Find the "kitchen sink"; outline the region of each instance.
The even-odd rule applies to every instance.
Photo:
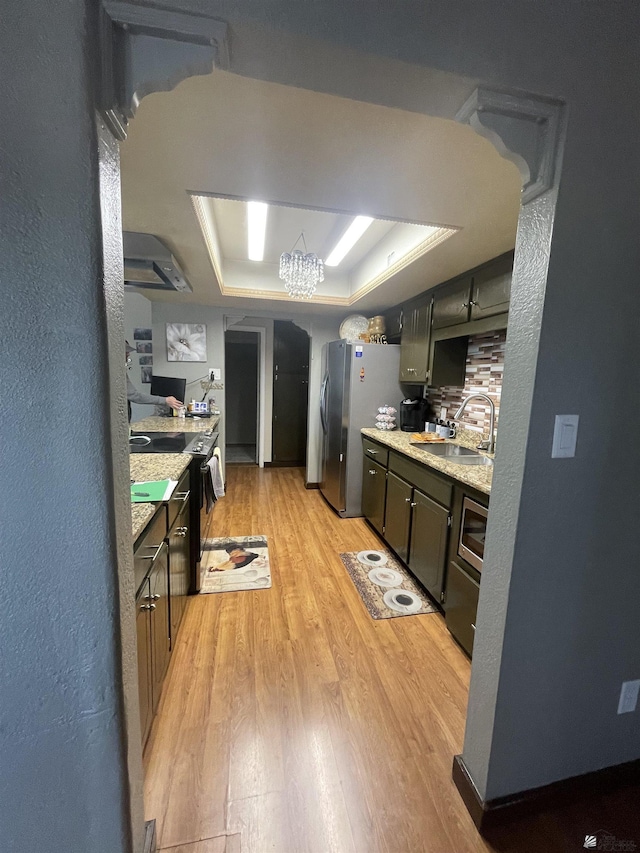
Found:
[[[493,465],[493,460],[471,449],[459,445],[449,444],[434,444],[421,448],[426,452],[455,463],[457,464],[478,465]]]

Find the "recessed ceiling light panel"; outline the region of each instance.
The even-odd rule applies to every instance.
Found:
[[[345,257],[367,230],[374,220],[372,217],[364,216],[357,216],[351,223],[337,244],[324,262],[326,266],[338,266]]]
[[[266,227],[268,207],[266,203],[250,201],[247,205],[248,211],[248,260],[262,262],[264,258]]]

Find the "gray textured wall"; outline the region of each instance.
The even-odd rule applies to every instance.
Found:
[[[0,139],[0,231],[2,334],[1,386],[5,404],[1,430],[0,623],[0,847],[8,853],[117,853],[131,850],[124,733],[117,570],[117,542],[111,447],[107,330],[100,227],[98,148],[92,107],[97,4],[74,0],[59,4],[36,0],[29,3],[5,2],[0,33],[0,68],[3,127]]]

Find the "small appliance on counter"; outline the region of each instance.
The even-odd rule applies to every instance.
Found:
[[[404,399],[400,404],[400,427],[402,431],[409,432],[421,432],[424,428],[425,422],[429,420],[431,415],[431,408],[427,399],[422,398]]]

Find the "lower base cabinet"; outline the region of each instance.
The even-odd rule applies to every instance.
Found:
[[[153,714],[152,680],[151,627],[151,618],[149,580],[146,578],[136,599],[136,623],[139,705],[142,742],[146,741],[151,725]]]
[[[453,561],[450,561],[447,574],[446,613],[445,619],[447,627],[465,651],[471,656],[473,648],[475,633],[475,624],[479,593],[479,583]]]
[[[385,502],[386,492],[386,469],[365,454],[363,462],[362,509],[363,514],[377,531],[382,535],[384,530]]]
[[[187,503],[177,516],[169,533],[169,561],[170,625],[171,649],[174,648],[178,632],[186,606],[190,577],[190,563],[191,555],[189,529],[190,527],[189,504]]]
[[[412,486],[390,471],[387,475],[387,485],[384,538],[399,557],[406,563],[408,559],[412,503]]]
[[[441,601],[442,597],[448,540],[451,517],[448,509],[441,506],[416,488],[413,494],[411,530],[408,564],[409,569],[435,599]]]
[[[157,710],[164,678],[169,662],[171,650],[169,606],[168,565],[168,550],[166,540],[162,545],[162,550],[154,562],[154,566],[149,577],[152,613],[151,622],[152,659],[153,677],[152,681],[153,713]]]
[[[436,601],[442,604],[451,517],[450,509],[453,487],[451,483],[426,468],[365,438],[364,443],[362,512],[366,518]],[[379,459],[387,459],[388,469],[371,458],[372,453]]]

